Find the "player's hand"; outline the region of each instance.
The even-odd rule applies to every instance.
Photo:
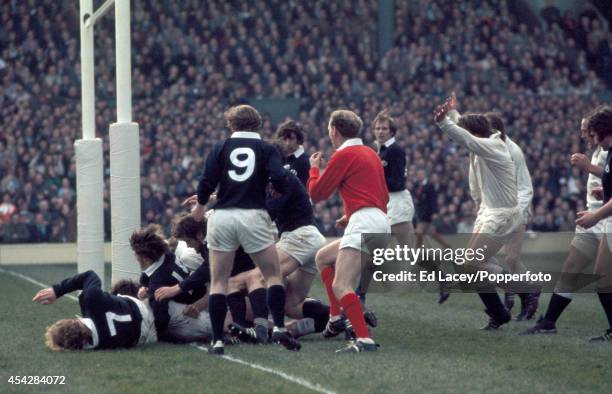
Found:
[[[339,229],[343,229],[347,226],[348,222],[346,215],[343,215],[340,219],[336,220],[335,227]]]
[[[322,159],[322,153],[320,152],[316,152],[312,154],[309,159],[310,163],[310,166],[313,167],[320,168]]]
[[[186,305],[182,312],[183,314],[192,318],[198,318],[200,313],[200,312],[197,307],[192,304],[188,304],[190,305]]]
[[[206,217],[206,211],[207,213],[205,206],[198,203],[196,203],[193,207],[191,211],[191,214],[194,218],[195,219],[199,221],[204,221]]]
[[[589,166],[590,162],[587,156],[581,153],[573,153],[570,159],[572,165],[583,171],[588,171]]]
[[[185,199],[181,204],[181,206],[187,207],[188,206],[192,206],[196,204],[197,204],[197,195],[193,195]]]
[[[208,205],[210,205],[216,203],[218,198],[217,193],[212,193],[214,194],[211,194],[208,200]]]
[[[137,298],[141,300],[145,300],[148,296],[148,288],[146,287],[140,287],[137,294]]]
[[[33,297],[32,301],[36,303],[39,303],[43,305],[48,305],[53,303],[56,301],[57,297],[53,289],[54,288],[46,288],[42,290],[41,290]]]
[[[162,287],[156,290],[155,293],[155,300],[159,302],[163,300],[172,298],[177,295],[180,294],[181,290],[178,284],[170,287]]]
[[[592,190],[591,194],[595,199],[599,200],[603,200],[603,187],[599,186],[600,187],[594,187]]]
[[[456,96],[454,91],[452,91],[450,96],[448,100],[449,106],[449,110],[457,110],[458,106],[458,104]]]
[[[595,213],[587,211],[582,211],[577,213],[577,215],[576,224],[584,228],[584,229],[588,229],[594,226],[598,221],[598,219]]]
[[[450,104],[450,100],[446,100],[444,104],[440,105],[437,106],[434,112],[434,121],[437,123],[442,121],[446,115],[448,113]]]

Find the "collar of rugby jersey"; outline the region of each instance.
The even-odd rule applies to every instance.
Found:
[[[250,131],[235,131],[237,132],[233,132],[230,138],[239,138],[256,139],[260,139],[261,141],[261,137],[259,133]]]
[[[344,142],[337,150],[339,151],[347,147],[363,145],[362,139],[360,138],[351,138],[344,141]]]
[[[395,137],[391,137],[393,138],[388,139],[383,145],[388,148],[389,147],[394,143],[396,142]]]
[[[300,145],[298,149],[294,152],[292,154],[295,158],[299,158],[301,155],[305,153],[304,147]]]
[[[146,276],[147,274],[147,277],[151,277],[160,266],[162,265],[165,258],[165,255],[162,255],[156,262],[148,267],[143,271]]]
[[[490,138],[501,138],[501,132],[496,130],[494,130],[494,134],[493,132],[489,137]]]
[[[99,344],[99,340],[97,330],[92,320],[88,318],[79,318],[79,319],[91,332],[91,344],[84,345],[84,349],[92,349],[96,348]]]

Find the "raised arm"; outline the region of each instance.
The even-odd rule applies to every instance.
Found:
[[[459,126],[449,117],[445,116],[442,120],[438,122],[438,127],[455,142],[472,152],[484,158],[497,158],[499,155],[499,141],[494,139],[477,137],[473,135],[468,131]]]

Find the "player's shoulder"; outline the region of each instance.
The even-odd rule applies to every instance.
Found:
[[[400,146],[398,142],[396,141],[388,147],[388,152],[393,156],[405,156],[406,153],[404,149]]]
[[[94,288],[89,288],[85,290],[80,294],[79,298],[79,302],[82,307],[88,308],[97,307],[101,305],[100,301],[102,296],[104,295],[104,291],[98,287],[92,287]]]

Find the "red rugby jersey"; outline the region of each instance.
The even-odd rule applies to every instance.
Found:
[[[379,157],[372,149],[363,145],[360,139],[349,139],[332,155],[324,171],[321,175],[319,168],[311,167],[309,171],[308,190],[313,202],[318,202],[329,198],[334,191],[338,188],[343,202],[345,213],[348,219],[355,211],[365,207],[376,207],[386,213],[388,200],[388,191],[382,165]]]

